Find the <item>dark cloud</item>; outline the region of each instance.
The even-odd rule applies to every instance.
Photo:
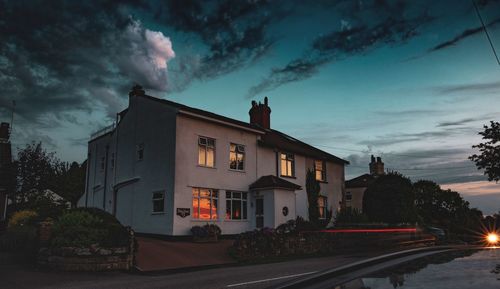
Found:
[[[467,29],[462,32],[454,37],[448,40],[442,42],[431,48],[426,53],[430,53],[444,49],[454,46],[465,39],[470,37],[479,33],[484,33],[484,30],[482,26],[478,26],[478,27]],[[496,24],[500,23],[500,18],[498,18],[486,24],[487,27],[491,27],[496,25]]]
[[[416,36],[420,27],[432,20],[425,8],[416,10],[419,12],[408,13],[408,8],[404,1],[373,1],[361,6],[356,0],[339,6],[339,10],[343,11],[347,20],[343,20],[341,29],[333,31],[325,35],[317,37],[306,52],[300,57],[291,61],[282,67],[273,68],[267,77],[249,89],[248,96],[251,97],[262,92],[274,89],[285,84],[306,79],[317,73],[319,68],[334,61],[343,59],[347,57],[364,53],[381,45],[395,45],[403,43]]]
[[[287,1],[268,1],[264,0],[248,1],[233,1],[227,0],[208,3],[201,1],[172,0],[163,3],[156,14],[156,19],[177,30],[189,34],[197,36],[208,47],[208,53],[197,57],[190,56],[179,59],[179,68],[176,75],[176,89],[183,90],[193,79],[206,80],[227,74],[253,63],[268,52],[276,39],[266,33],[267,27],[273,22],[277,22],[289,13]]]
[[[433,88],[438,94],[447,95],[445,94],[468,93],[480,95],[486,93],[496,93],[500,91],[500,81],[493,81],[495,82],[475,83],[465,84],[453,85],[449,85],[437,87]]]
[[[0,98],[0,113],[6,113],[13,98],[17,103],[16,111],[19,117],[34,124],[40,122],[46,115],[56,115],[54,126],[60,121],[76,122],[75,117],[67,117],[74,111],[90,111],[103,107],[111,117],[123,104],[128,88],[137,81],[147,88],[165,92],[168,88],[166,62],[175,56],[169,39],[161,33],[147,29],[142,23],[131,16],[133,11],[149,8],[145,1],[121,1],[119,5],[111,1],[98,0],[90,1],[52,1],[49,6],[43,1],[5,1],[0,1],[0,84],[2,91]]]

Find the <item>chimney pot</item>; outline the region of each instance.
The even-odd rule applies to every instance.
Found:
[[[263,104],[259,101],[258,106],[256,101],[252,101],[252,106],[249,112],[250,118],[250,123],[261,127],[265,129],[269,129],[270,127],[270,118],[271,110],[268,105],[268,101],[267,96],[264,100],[264,104]]]

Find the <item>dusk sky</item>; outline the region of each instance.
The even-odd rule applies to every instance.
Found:
[[[91,133],[113,122],[117,113],[127,107],[128,92],[135,83],[142,85],[149,94],[244,121],[249,121],[250,101],[270,97],[271,127],[352,162],[345,170],[347,179],[368,172],[369,155],[381,156],[388,169],[399,171],[415,180],[428,179],[458,191],[475,206],[489,214],[500,210],[500,184],[489,182],[468,158],[474,151],[471,146],[482,140],[477,133],[491,120],[500,121],[500,68],[471,1],[257,1],[149,1],[129,0],[118,6],[110,1],[0,1],[0,120],[10,122],[12,101],[16,102],[12,140],[15,148],[32,141],[41,141],[49,151],[56,151],[59,158],[66,161],[82,161],[86,158],[87,142]],[[500,53],[500,0],[476,0],[494,47]]]

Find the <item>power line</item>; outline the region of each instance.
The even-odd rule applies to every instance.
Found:
[[[484,30],[488,40],[493,52],[498,64],[500,65],[500,60],[497,54],[494,46],[491,39],[486,27],[483,20],[476,3],[474,0],[471,0],[473,4],[478,17]]]

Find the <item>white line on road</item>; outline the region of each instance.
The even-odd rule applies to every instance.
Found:
[[[239,286],[252,284],[265,282],[272,281],[276,280],[289,278],[298,277],[311,274],[317,273],[319,271],[311,271],[313,272],[309,272],[291,275],[284,276],[266,279],[259,280],[246,282],[228,285],[227,284],[228,289],[230,287],[234,287]]]

